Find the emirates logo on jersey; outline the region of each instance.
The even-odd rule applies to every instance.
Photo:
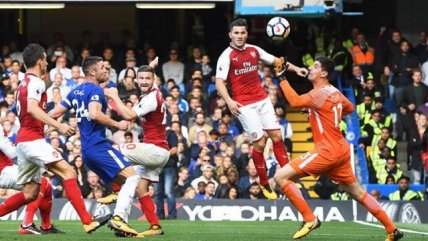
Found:
[[[256,54],[255,51],[251,51],[250,54],[253,58],[256,58]]]
[[[246,73],[250,72],[255,71],[257,70],[257,66],[256,65],[252,65],[251,63],[252,62],[246,61],[242,63],[243,67],[244,68],[239,69],[235,69],[234,71],[235,75],[245,74]]]

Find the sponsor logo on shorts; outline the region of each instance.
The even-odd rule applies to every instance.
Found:
[[[253,138],[257,138],[257,134],[258,133],[254,132],[251,134]]]
[[[52,156],[56,158],[60,157],[59,156],[58,152],[54,151],[53,153],[52,151]]]
[[[136,148],[136,145],[133,143],[129,144],[128,145],[127,143],[126,148],[131,150]]]

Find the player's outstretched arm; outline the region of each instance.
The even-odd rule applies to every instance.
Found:
[[[102,105],[98,102],[94,101],[90,102],[88,107],[90,119],[104,125],[110,127],[117,128],[117,129],[126,131],[127,130],[129,126],[127,121],[122,121],[118,122],[108,117],[102,110]]]
[[[310,106],[311,100],[308,94],[301,95],[299,96],[296,92],[290,85],[287,80],[283,80],[282,82],[281,80],[280,86],[287,100],[292,107],[296,107],[301,108]]]
[[[306,68],[302,68],[297,66],[286,60],[286,58],[282,57],[275,57],[274,60],[273,64],[274,66],[274,70],[277,76],[279,76],[281,75],[287,70],[296,72],[299,76],[304,77],[306,77],[308,73],[308,71]]]
[[[55,119],[58,118],[64,114],[68,111],[68,109],[62,105],[56,105],[55,108],[48,112],[48,115],[53,118]]]
[[[344,99],[343,108],[342,116],[345,116],[353,112],[355,108],[353,104],[345,97]]]
[[[237,115],[239,114],[239,107],[242,107],[243,105],[233,100],[230,96],[228,92],[225,84],[223,79],[219,78],[217,78],[216,81],[216,88],[219,93],[221,96],[226,102],[228,106],[228,107],[232,114]]]
[[[66,135],[70,135],[74,133],[74,128],[73,128],[68,125],[57,121],[51,117],[43,110],[38,106],[39,102],[35,99],[33,99],[29,98],[28,100],[27,107],[28,113],[34,117],[35,118],[41,121],[45,124],[52,126],[58,129],[61,133]]]
[[[117,88],[109,88],[104,90],[104,94],[109,98],[115,103],[116,107],[119,111],[121,116],[126,120],[133,120],[137,118],[138,116],[136,112],[134,110],[127,107],[125,105],[121,100],[118,94],[118,92]]]

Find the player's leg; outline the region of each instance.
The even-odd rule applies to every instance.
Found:
[[[262,122],[263,128],[267,133],[272,140],[273,144],[273,149],[275,157],[281,167],[285,166],[289,162],[286,148],[284,144],[283,136],[282,136],[275,112],[271,102],[269,98],[268,98],[263,101],[263,105],[260,110],[260,114]]]
[[[49,179],[44,177],[42,177],[42,181],[40,193],[38,198],[42,198],[41,199],[39,206],[40,214],[42,223],[41,224],[40,229],[46,233],[55,234],[61,234],[65,233],[65,232],[59,229],[54,225],[51,223],[51,219],[52,203],[53,196],[52,189],[52,184],[51,184]]]
[[[49,170],[57,175],[63,179],[63,183],[65,192],[67,197],[75,209],[79,216],[83,225],[89,225],[93,222],[93,218],[87,211],[82,196],[81,191],[77,183],[77,175],[74,169],[67,163],[63,160],[59,160],[61,161],[54,162],[47,164]]]
[[[294,234],[293,238],[298,239],[303,237],[309,234],[313,230],[319,227],[321,223],[315,215],[303,197],[301,191],[298,189],[293,180],[300,177],[307,176],[312,173],[315,174],[318,172],[311,169],[323,160],[316,160],[319,154],[309,152],[294,160],[277,171],[274,178],[276,182],[282,191],[297,210],[302,214],[303,218],[303,223],[300,229]],[[303,168],[308,169],[304,171]]]
[[[340,175],[343,177],[340,179],[331,175],[333,180],[339,181],[341,188],[345,191],[353,198],[359,202],[374,216],[383,224],[387,233],[387,241],[394,241],[399,239],[403,237],[403,235],[397,228],[391,220],[386,213],[381,207],[378,201],[376,200],[364,190],[362,188],[357,181],[354,175],[349,161],[348,161],[339,168],[334,170],[334,175]]]
[[[23,184],[22,191],[10,197],[3,202],[0,206],[0,216],[3,216],[31,202],[36,200],[40,189],[40,180],[41,176],[40,171],[40,167],[34,163],[27,157],[25,153],[27,152],[28,146],[24,144],[20,143],[17,147],[18,171],[17,178],[12,181],[19,184]],[[9,169],[12,171],[14,169]]]

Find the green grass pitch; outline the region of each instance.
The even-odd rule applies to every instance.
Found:
[[[192,221],[170,220],[160,220],[166,235],[146,238],[144,240],[175,241],[236,241],[240,240],[245,241],[267,241],[292,240],[292,236],[299,227],[301,223],[286,221],[241,222],[212,222]],[[55,220],[54,223],[60,228],[67,232],[63,235],[20,235],[16,232],[20,222],[16,221],[0,221],[0,240],[10,241],[17,240],[22,240],[35,241],[40,240],[49,241],[74,240],[78,241],[83,240],[99,240],[103,241],[114,240],[127,240],[124,238],[118,238],[114,236],[113,232],[106,227],[102,227],[92,234],[86,234],[82,231],[80,222],[76,221],[59,221]],[[385,241],[385,234],[383,229],[363,225],[351,222],[323,222],[321,227],[302,240],[308,240],[349,241]],[[416,231],[428,232],[428,225],[403,224],[399,224],[399,228],[404,228]],[[428,236],[420,234],[406,233],[403,240],[422,241],[428,241]],[[134,221],[130,223],[132,227],[140,231],[148,227],[147,221]]]

